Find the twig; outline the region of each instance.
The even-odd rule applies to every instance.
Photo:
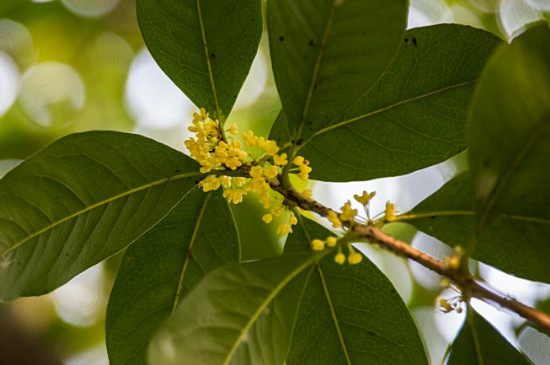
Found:
[[[541,311],[523,304],[515,299],[497,293],[480,284],[469,273],[465,273],[438,260],[383,232],[377,227],[371,225],[354,222],[350,229],[360,234],[361,238],[373,244],[377,244],[399,256],[412,260],[450,280],[458,287],[466,298],[474,297],[509,310],[526,319],[541,331],[550,335],[550,316]],[[326,218],[331,209],[312,199],[304,196],[292,187],[285,189],[277,178],[270,181],[271,188],[280,193],[285,199],[285,204],[314,212]]]

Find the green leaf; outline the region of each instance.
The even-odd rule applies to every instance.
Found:
[[[200,178],[197,169],[198,164],[183,154],[166,146],[142,136],[113,132],[88,132],[64,137],[33,156],[9,172],[0,182],[0,297],[5,301],[19,296],[42,295],[56,288],[87,268],[116,253],[135,240],[167,214],[172,207],[196,184],[195,180]]]
[[[138,22],[146,44],[154,59],[178,87],[199,107],[203,107],[223,122],[229,114],[237,98],[238,93],[247,75],[257,51],[262,31],[261,0],[137,0]]]
[[[447,365],[488,365],[490,364],[509,365],[529,364],[529,361],[509,343],[482,317],[470,308],[465,324],[453,344]]]
[[[292,327],[302,287],[300,283],[313,264],[321,256],[309,254],[286,255],[270,259],[224,266],[207,275],[195,289],[182,302],[169,320],[160,329],[149,348],[149,360],[151,364],[171,365],[176,364],[237,364],[283,364],[292,331]],[[278,295],[283,295],[286,300],[277,300]]]
[[[404,174],[441,162],[463,151],[466,146],[465,133],[467,115],[475,86],[485,62],[491,53],[501,41],[491,33],[465,26],[444,24],[408,30],[395,61],[382,78],[372,89],[343,114],[315,133],[310,140],[305,138],[299,152],[309,160],[313,169],[310,178],[327,181],[341,181],[364,180]],[[288,141],[291,137],[282,133],[282,115],[274,126],[272,138],[276,136],[280,144]]]
[[[175,207],[171,213],[137,241],[129,247],[122,260],[111,294],[106,316],[106,342],[111,364],[146,364],[147,346],[156,330],[171,314],[178,304],[207,273],[222,265],[239,260],[239,245],[237,233],[227,201],[222,196],[221,191],[205,193],[198,189],[194,189]]]
[[[482,229],[501,213],[532,217],[548,221],[550,217],[550,200],[548,158],[550,154],[550,46],[550,30],[548,24],[544,23],[532,28],[516,39],[509,45],[503,47],[491,58],[481,77],[473,101],[468,126],[468,137],[470,146],[469,159],[479,215],[475,235],[481,233]],[[529,246],[518,246],[517,250],[530,250]],[[531,250],[531,256],[537,253]]]
[[[4,15],[5,13],[18,4],[24,2],[21,0],[2,0],[0,3],[0,16]]]
[[[502,212],[491,220],[477,239],[477,245],[473,251],[472,258],[491,265],[511,274],[532,280],[544,282],[550,282],[550,266],[547,261],[550,256],[550,246],[546,243],[550,234],[550,219],[546,219],[535,216],[521,215],[506,212]],[[475,196],[471,179],[467,172],[454,178],[438,191],[409,212],[397,218],[413,224],[417,229],[442,241],[451,247],[458,246],[466,247],[476,225]]]
[[[428,364],[428,359],[418,329],[410,313],[392,284],[376,266],[366,258],[358,265],[339,265],[334,262],[334,253],[323,258],[315,268],[305,288],[287,364],[364,364],[384,362],[390,364]],[[314,222],[304,218],[289,237],[285,248],[286,252],[310,250],[309,242],[315,238],[324,239],[332,233]]]
[[[269,32],[270,46],[274,75],[286,119],[287,139],[306,139],[343,111],[375,83],[393,58],[399,46],[406,24],[408,4],[406,0],[274,0],[267,3],[267,21]]]

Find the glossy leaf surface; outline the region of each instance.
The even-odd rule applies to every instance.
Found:
[[[541,24],[528,30],[509,45],[501,48],[491,59],[483,73],[474,97],[468,128],[468,135],[470,147],[469,158],[479,216],[475,234],[481,233],[483,228],[490,223],[492,219],[502,213],[532,217],[546,221],[550,221],[550,191],[547,186],[550,179],[549,161],[550,151],[550,46],[550,30],[548,24]]]
[[[405,304],[391,283],[379,269],[365,257],[359,265],[339,265],[334,262],[334,252],[324,257],[314,269],[304,291],[287,364],[366,364],[371,363],[406,364],[429,364],[419,332]],[[309,251],[309,241],[314,238],[324,239],[332,233],[316,223],[304,218],[287,241],[285,252]]]
[[[271,53],[274,75],[286,118],[286,129],[291,138],[306,139],[342,112],[374,84],[393,58],[398,48],[405,28],[408,3],[404,0],[274,0],[267,3],[267,21],[269,32]]]
[[[320,255],[307,254],[287,255],[269,259],[225,266],[207,275],[179,306],[172,316],[155,336],[149,350],[149,360],[152,365],[191,364],[282,364],[291,332],[285,324],[289,318],[293,321],[297,303],[282,300],[276,304],[277,295],[284,294],[285,289],[294,288],[294,279],[300,280],[302,274],[306,273]],[[300,298],[301,288],[298,284],[297,289],[286,298]],[[258,331],[269,336],[257,336]]]
[[[550,267],[549,263],[550,249],[547,239],[550,234],[550,220],[535,216],[519,215],[505,212],[501,212],[488,223],[477,239],[477,245],[473,253],[473,258],[520,277],[543,282],[550,282]],[[460,246],[465,247],[473,233],[477,218],[475,210],[475,196],[471,179],[467,172],[456,177],[445,185],[441,189],[400,218],[407,221],[423,232],[440,240],[451,247]]]
[[[167,214],[170,210],[200,179],[196,163],[185,155],[162,144],[141,136],[114,132],[88,132],[64,137],[22,163],[7,174],[0,182],[0,297],[5,300],[21,296],[42,295],[56,288],[87,268],[116,253],[139,237]]]
[[[311,139],[304,139],[299,153],[309,159],[313,169],[311,178],[327,181],[342,181],[363,180],[405,174],[443,161],[461,152],[466,146],[465,128],[468,111],[476,83],[483,67],[490,54],[501,41],[491,33],[465,26],[445,24],[408,30],[401,40],[402,44],[395,61],[382,78],[373,88],[342,115],[315,133]],[[272,132],[272,136],[284,143],[291,138],[283,129],[284,122],[281,114]]]
[[[239,245],[237,233],[227,202],[222,196],[221,191],[206,193],[196,187],[175,207],[171,213],[137,241],[129,247],[123,258],[111,293],[106,320],[107,347],[111,364],[146,364],[147,346],[154,333],[175,309],[177,305],[206,274],[216,268],[230,262],[237,262],[239,258]]]
[[[183,92],[199,107],[203,107],[215,117],[223,122],[229,114],[256,54],[262,30],[261,0],[137,0],[138,22],[149,51],[162,69]]]
[[[452,345],[452,349],[447,365],[461,365],[465,364],[478,365],[496,364],[511,365],[529,364],[530,362],[509,343],[482,317],[471,309],[471,311],[463,327]]]

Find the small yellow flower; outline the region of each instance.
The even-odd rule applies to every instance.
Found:
[[[201,181],[199,185],[201,187],[202,187],[203,191],[206,192],[213,190],[217,190],[220,186],[221,182],[215,175],[211,175]]]
[[[265,144],[264,148],[267,154],[271,156],[275,155],[279,150],[279,148],[276,143],[276,142],[271,140],[267,140],[265,143]]]
[[[290,225],[286,224],[281,224],[277,229],[277,233],[283,235],[292,232],[292,229]]]
[[[227,189],[223,191],[223,196],[227,198],[228,202],[235,204],[239,204],[243,200],[243,196],[247,193],[244,190],[240,189]]]
[[[227,176],[223,176],[219,178],[221,179],[220,180],[221,184],[224,188],[229,188],[231,184],[231,178]]]
[[[363,205],[367,205],[370,201],[375,195],[375,192],[370,193],[370,194],[365,191],[364,190],[361,196],[360,196],[356,194],[354,195],[354,199]]]
[[[449,267],[456,270],[457,269],[459,268],[460,260],[457,256],[453,255],[449,257],[448,264]]]
[[[307,198],[312,198],[312,190],[308,188],[304,190],[302,194]]]
[[[334,260],[336,263],[341,265],[345,263],[346,258],[344,254],[340,252],[335,255]]]
[[[249,173],[252,178],[262,177],[263,175],[263,170],[261,166],[253,166],[250,170],[250,172]]]
[[[289,217],[288,223],[291,225],[296,225],[298,222],[297,218],[293,215]]]
[[[242,162],[236,157],[231,157],[225,161],[225,165],[232,170],[236,170],[236,168],[242,165]]]
[[[287,155],[288,154],[284,153],[280,155],[275,154],[273,157],[274,164],[280,166],[284,166],[288,163],[287,159]]]
[[[206,113],[205,109],[201,107],[199,113],[193,113],[194,120],[200,121],[204,121],[209,117],[209,113]]]
[[[349,200],[340,208],[342,209],[342,213],[340,215],[340,219],[343,221],[351,221],[357,214],[357,210],[355,209],[351,210],[351,203]]]
[[[293,161],[294,164],[298,166],[302,165],[304,162],[304,158],[301,156],[296,156]]]
[[[274,207],[272,210],[272,214],[278,217],[279,216],[282,214],[282,210],[281,207]]]
[[[262,219],[265,223],[269,223],[273,220],[273,216],[270,214],[267,214],[263,215]]]
[[[336,246],[337,242],[337,238],[333,236],[329,236],[328,238],[327,236],[326,242],[328,247],[332,247]]]
[[[237,204],[242,202],[243,200],[243,196],[246,195],[246,191],[242,189],[236,189],[234,194],[235,194],[233,198],[233,204]]]
[[[265,143],[266,141],[264,137],[259,137],[258,140],[258,147],[263,148],[261,149],[265,148]]]
[[[233,124],[232,124],[228,130],[230,134],[235,135],[237,135],[238,131],[237,124],[235,123]]]
[[[311,243],[312,249],[315,251],[320,251],[324,249],[324,246],[325,244],[322,240],[318,239],[313,239]]]
[[[242,139],[243,138],[246,145],[252,147],[257,143],[258,139],[258,137],[254,136],[253,132],[250,130],[245,133],[243,132],[241,135]]]
[[[299,166],[300,173],[298,175],[299,178],[305,181],[307,181],[309,177],[309,172],[313,171],[312,170],[312,168],[306,165],[308,164],[305,162]]]
[[[260,195],[260,203],[262,203],[264,208],[264,209],[268,209],[271,205],[271,200],[269,194],[266,192],[265,192]]]
[[[352,265],[357,264],[361,262],[363,258],[361,254],[357,252],[351,252],[348,257],[348,261],[350,265]]]
[[[333,224],[333,228],[338,228],[342,227],[342,223],[335,212],[330,210],[327,216],[327,219]]]
[[[246,180],[244,177],[236,177],[232,179],[236,187],[241,187],[245,184]]]
[[[277,176],[279,172],[279,168],[276,166],[273,165],[266,169],[264,169],[264,175],[269,179],[273,179]]]
[[[385,216],[385,220],[389,222],[394,221],[396,220],[395,213],[397,213],[395,204],[391,203],[388,201],[386,204]]]

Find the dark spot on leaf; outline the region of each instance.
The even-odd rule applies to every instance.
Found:
[[[416,38],[413,38],[412,41],[413,45],[417,46],[415,45],[417,45],[417,41]]]
[[[195,180],[195,184],[198,184],[199,182],[199,180]]]
[[[233,98],[237,98],[237,95],[235,94],[234,93]]]
[[[177,168],[176,172],[179,173],[182,171],[178,169]]]
[[[429,217],[431,218],[429,219],[436,219],[437,217],[433,215]]]
[[[408,37],[407,39],[406,37],[404,40],[405,43],[408,43],[409,41]]]
[[[216,56],[215,52],[214,54],[213,52],[211,55],[212,58],[215,58]]]
[[[315,44],[313,40],[310,40],[309,43],[310,46],[314,46]]]
[[[314,90],[318,88],[318,84],[315,84],[314,86]]]
[[[467,147],[461,147],[457,150],[456,154],[463,152],[466,148]]]
[[[313,123],[311,121],[307,121],[307,125],[311,125]]]
[[[251,18],[251,22],[254,22],[256,20],[253,18]]]
[[[279,41],[284,41],[284,37],[282,36],[280,36],[279,39]]]
[[[298,145],[298,146],[302,144],[303,143],[303,139],[299,139],[296,141],[296,145]]]

